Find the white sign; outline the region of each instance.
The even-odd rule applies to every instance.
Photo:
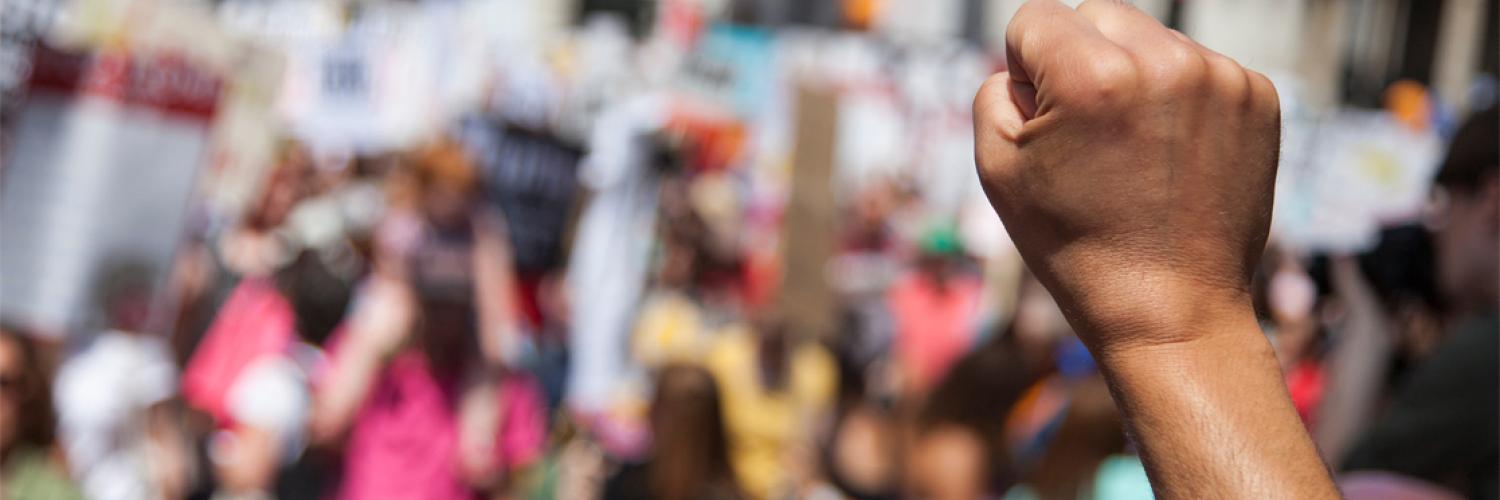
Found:
[[[220,89],[220,81],[173,57],[136,58],[124,53],[76,54],[40,48],[34,60],[34,68],[0,177],[0,315],[60,333],[60,329],[79,326],[94,309],[99,276],[112,261],[146,268],[161,285],[181,236],[188,201],[205,154],[208,132]]]

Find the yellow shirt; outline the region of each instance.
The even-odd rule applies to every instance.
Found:
[[[811,420],[828,409],[836,389],[837,371],[834,361],[820,346],[804,342],[792,355],[787,388],[776,392],[767,391],[759,381],[754,333],[742,325],[727,328],[710,350],[705,361],[720,387],[725,424],[730,440],[732,466],[742,487],[753,498],[764,499],[789,488],[788,457],[791,446],[809,439]]]

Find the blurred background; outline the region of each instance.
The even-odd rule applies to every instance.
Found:
[[[1092,360],[1044,289],[1029,275],[974,176],[970,103],[981,81],[1005,67],[1003,30],[1021,0],[5,0],[0,6],[0,494],[3,499],[519,498],[616,499],[1150,498],[1149,484]],[[1282,363],[1293,402],[1349,498],[1497,498],[1500,326],[1496,319],[1500,224],[1496,115],[1500,5],[1496,0],[1137,0],[1135,4],[1172,27],[1272,78],[1280,91],[1284,129],[1272,238],[1254,285],[1257,314]]]

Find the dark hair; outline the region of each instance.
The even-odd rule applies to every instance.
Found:
[[[970,430],[981,436],[986,448],[987,472],[986,485],[994,491],[1003,491],[1014,483],[1016,474],[1011,459],[1000,443],[1006,416],[1039,376],[1040,371],[1025,355],[1013,335],[997,335],[961,358],[934,388],[918,415],[918,425],[921,432],[929,432],[946,425],[956,425]]]
[[[704,368],[683,364],[670,364],[661,369],[656,379],[656,393],[650,410],[654,444],[653,457],[648,467],[648,480],[653,497],[665,500],[691,500],[705,498],[741,498],[729,461],[728,441],[721,412],[719,392],[711,375]]]
[[[1076,499],[1093,488],[1099,466],[1111,455],[1124,452],[1126,445],[1122,419],[1102,378],[1093,375],[1079,382],[1072,388],[1066,412],[1046,448],[1033,468],[1029,471],[1027,481],[1041,499]]]
[[[13,344],[19,352],[21,376],[19,391],[20,398],[17,442],[36,447],[48,447],[54,442],[56,419],[49,384],[49,376],[41,361],[37,348],[29,333],[8,323],[0,322],[0,342]]]
[[[1435,179],[1435,184],[1451,191],[1466,193],[1471,192],[1490,176],[1495,175],[1500,166],[1500,126],[1500,107],[1492,106],[1470,116],[1455,134],[1449,148],[1448,153]]]
[[[153,293],[155,268],[145,259],[131,255],[111,257],[101,264],[94,276],[95,292],[94,298],[96,306],[107,315],[118,301],[142,294]]]
[[[289,264],[277,272],[275,279],[277,287],[283,296],[290,304],[294,313],[297,334],[305,341],[319,346],[324,342],[343,319],[352,295],[352,285],[332,270],[316,251],[304,250]]]

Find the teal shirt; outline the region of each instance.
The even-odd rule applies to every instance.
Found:
[[[1149,500],[1155,498],[1140,459],[1130,455],[1114,455],[1101,462],[1095,476],[1093,491],[1080,496],[1080,500]],[[1011,488],[1005,495],[1004,500],[1038,500],[1038,496],[1028,485],[1020,484]]]

